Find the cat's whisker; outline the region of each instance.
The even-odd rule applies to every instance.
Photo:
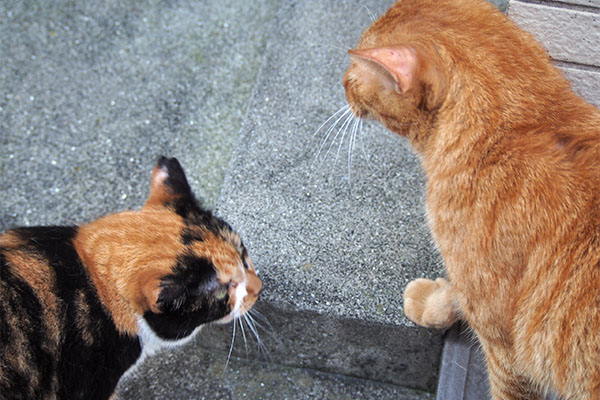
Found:
[[[223,375],[226,373],[231,356],[233,350],[236,333],[236,325],[235,320],[233,324],[233,329],[232,338],[228,355],[226,361],[223,371]]]
[[[333,166],[334,168],[337,163],[338,158],[341,147],[346,133],[347,127],[349,123],[352,119],[354,114],[350,113],[349,113],[344,121],[342,125],[338,130],[332,141],[326,154],[325,153],[325,157],[326,159],[338,137],[343,130],[343,132],[342,137],[340,141]]]
[[[255,325],[257,327],[261,329],[266,333],[279,342],[281,342],[281,340],[277,334],[274,328],[269,321],[266,316],[265,316],[253,307],[248,313]],[[256,319],[263,321],[261,323]],[[252,315],[257,318],[253,318]]]
[[[329,138],[335,129],[339,122],[341,120],[349,114],[352,110],[348,106],[343,114],[338,117],[333,124],[329,127],[325,133],[324,138],[321,140],[319,148],[313,160],[311,167],[312,170],[314,164],[318,159],[324,146],[328,142]],[[336,134],[333,139],[332,143],[335,142],[335,138],[337,138],[338,134]],[[327,154],[330,153],[328,149]]]
[[[244,313],[244,318],[248,325],[251,331],[254,335],[256,339],[259,346],[259,348],[262,344],[262,340],[261,340],[253,319],[247,312],[245,315]]]
[[[247,313],[245,315],[244,313],[244,318],[249,328],[252,332],[257,340],[257,344],[258,350],[270,359],[270,355],[266,347],[261,339],[257,329],[255,325],[254,324],[255,322],[251,316]]]
[[[244,328],[243,324],[243,320],[241,318],[237,318],[237,322],[238,321],[240,325],[240,329],[242,333],[242,337],[243,337],[246,356],[248,355],[247,339],[246,337]]]
[[[318,129],[313,133],[312,138],[314,138],[321,129],[331,120],[337,115],[341,112],[344,111],[348,110],[350,107],[349,105],[346,105],[342,107],[332,115],[324,122],[320,125]]]
[[[367,134],[363,129],[363,119],[359,119],[358,135],[360,139],[361,144],[360,142],[361,149],[363,156],[366,161],[368,169],[371,173],[373,169],[370,162],[370,158],[367,154],[365,149],[365,145],[364,138]]]
[[[341,60],[337,62],[326,63],[318,64],[322,67],[340,66],[347,67],[349,63],[348,62],[347,60]]]
[[[266,332],[271,333],[273,332],[273,328],[265,317],[257,311],[253,310],[250,310],[247,314],[252,320],[256,327],[260,328]],[[255,314],[256,317],[260,319],[265,323],[267,324],[269,329],[255,319],[251,314]]]
[[[355,117],[354,122],[351,129],[351,133],[348,152],[348,177],[349,183],[352,187],[352,167],[353,155],[356,137],[358,124],[359,124],[360,119],[359,119]]]
[[[368,13],[371,20],[371,22],[373,22],[377,19],[376,15],[372,12],[368,6],[362,3],[358,4],[365,9]]]

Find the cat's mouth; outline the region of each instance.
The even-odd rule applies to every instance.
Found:
[[[245,278],[241,283],[231,282],[229,290],[231,302],[232,308],[230,313],[224,317],[215,322],[219,324],[226,324],[236,319],[241,317],[252,308],[262,288],[262,282],[255,274],[246,274]]]

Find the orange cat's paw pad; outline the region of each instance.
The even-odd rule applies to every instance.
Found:
[[[430,328],[445,328],[451,326],[459,317],[458,309],[452,297],[452,289],[449,282],[446,279],[440,278],[433,280],[421,278],[410,282],[407,286],[404,293],[404,311],[406,316],[415,323],[422,326]]]

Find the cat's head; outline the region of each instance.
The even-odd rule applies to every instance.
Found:
[[[227,322],[241,316],[253,306],[262,288],[262,282],[257,276],[251,260],[240,238],[226,222],[201,207],[192,193],[182,168],[177,160],[162,157],[152,172],[150,196],[142,209],[114,214],[80,227],[75,242],[78,252],[91,273],[103,302],[111,311],[118,330],[135,333],[137,323],[146,323],[159,338],[170,340],[186,337],[199,326],[211,322]]]
[[[493,118],[503,112],[504,107],[531,96],[532,75],[523,71],[539,67],[530,61],[548,59],[542,48],[527,34],[521,31],[490,3],[484,0],[401,0],[396,3],[364,32],[355,49],[349,50],[351,63],[343,78],[347,100],[356,117],[380,120],[388,129],[412,139],[423,139],[441,113],[454,107],[454,116],[469,121],[472,116],[464,113],[481,113],[482,108],[486,110],[486,117]]]
[[[419,35],[415,35],[413,31],[402,29],[405,18],[404,10],[400,2],[365,31],[355,49],[349,50],[351,64],[343,78],[343,84],[348,102],[356,117],[379,120],[391,130],[402,135],[407,135],[414,129],[429,121],[431,113],[436,111],[442,104],[445,98],[447,84],[443,66],[434,48]]]
[[[167,212],[172,213],[181,229],[178,241],[180,245],[169,272],[155,279],[150,279],[148,286],[143,288],[148,307],[143,316],[150,327],[162,338],[173,339],[186,336],[198,326],[211,321],[226,323],[248,311],[253,306],[262,288],[262,282],[257,276],[251,260],[240,238],[227,223],[201,207],[194,197],[181,167],[176,159],[167,159],[163,157],[153,171],[150,197],[140,212],[150,214]]]

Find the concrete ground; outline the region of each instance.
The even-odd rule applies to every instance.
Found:
[[[194,190],[211,207],[215,206],[261,62],[270,25],[278,2],[273,0],[247,2],[231,0],[217,1],[146,1],[124,2],[110,0],[101,2],[48,1],[0,1],[0,88],[0,190],[2,198],[0,226],[77,223],[120,210],[139,207],[147,196],[150,171],[160,155],[177,156],[185,167]]]

